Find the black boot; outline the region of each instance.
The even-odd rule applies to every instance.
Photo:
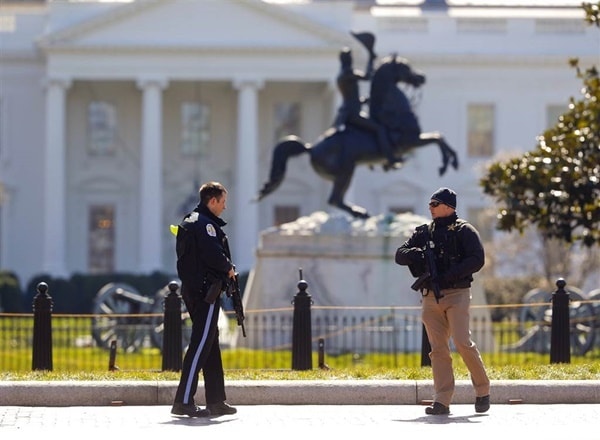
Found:
[[[229,415],[235,414],[237,412],[236,408],[224,402],[213,404],[207,404],[207,408],[212,416]]]
[[[476,398],[475,407],[475,411],[478,413],[484,413],[488,411],[490,407],[490,397],[491,396],[487,395],[486,396],[478,397]]]
[[[190,403],[191,404],[174,403],[171,410],[171,414],[179,416],[200,417],[206,417],[210,416],[210,412],[206,409],[202,409],[194,404]]]
[[[449,414],[449,407],[442,404],[438,402],[434,402],[432,406],[427,407],[425,410],[426,414],[431,415],[445,415]]]

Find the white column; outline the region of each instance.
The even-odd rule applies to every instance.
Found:
[[[139,263],[138,268],[141,273],[148,273],[162,268],[162,245],[163,229],[169,227],[163,224],[162,216],[163,212],[162,145],[162,90],[168,85],[165,79],[139,79],[137,85],[142,91],[142,113],[139,204]]]
[[[259,80],[236,80],[233,85],[238,91],[237,147],[235,176],[233,197],[236,202],[235,209],[235,232],[232,238],[233,256],[237,271],[242,272],[252,269],[258,240],[259,224],[258,204],[252,201],[257,196],[258,167],[258,90],[263,87],[263,82]]]
[[[42,270],[54,277],[63,277],[68,275],[66,259],[66,164],[66,147],[65,142],[66,122],[66,91],[71,85],[70,81],[62,79],[48,78],[46,85],[46,115],[44,169],[44,211],[40,214],[43,218]]]

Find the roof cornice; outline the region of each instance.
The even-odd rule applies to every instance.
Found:
[[[171,2],[175,0],[146,0],[141,2],[136,1],[118,6],[106,13],[98,15],[92,18],[66,28],[52,32],[42,37],[38,41],[38,45],[43,48],[73,40],[79,36],[84,35],[94,30],[123,19],[137,14],[141,11],[155,7],[162,3]]]
[[[157,55],[166,54],[176,54],[185,55],[189,54],[198,55],[224,55],[228,56],[236,54],[256,55],[259,54],[271,55],[284,54],[325,54],[329,55],[340,50],[338,47],[323,47],[275,46],[207,46],[155,45],[151,46],[139,45],[79,45],[75,46],[67,45],[55,45],[45,51],[49,54],[63,54],[80,55],[85,56],[91,53],[100,54],[104,53],[112,55],[134,54],[132,53]]]
[[[119,6],[109,11],[77,24],[48,34],[39,39],[37,43],[40,48],[47,50],[53,47],[68,45],[77,38],[115,22],[133,16],[149,9],[176,2],[178,0],[145,0],[140,2],[136,1]],[[280,6],[266,3],[260,0],[228,0],[243,6],[258,11],[279,21],[283,21],[321,38],[327,43],[338,48],[342,45],[348,44],[348,34],[328,28]]]

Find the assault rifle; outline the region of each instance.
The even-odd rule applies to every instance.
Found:
[[[413,290],[418,291],[422,290],[428,281],[433,291],[437,304],[443,296],[440,289],[439,284],[437,281],[438,276],[433,249],[435,245],[430,235],[429,229],[427,227],[427,233],[428,235],[425,246],[423,250],[425,258],[426,268],[427,268],[426,272],[415,281],[411,287]]]
[[[240,290],[238,279],[238,273],[236,272],[234,277],[229,279],[226,291],[226,296],[232,299],[234,311],[237,319],[237,325],[241,326],[243,337],[246,337],[244,322],[245,319],[243,305]]]
[[[435,247],[434,243],[430,236],[428,240],[427,240],[424,252],[426,263],[429,272],[431,276],[430,282],[437,304],[443,296],[440,289],[438,282],[438,276],[433,249]]]

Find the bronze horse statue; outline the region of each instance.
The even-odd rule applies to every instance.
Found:
[[[333,181],[333,186],[328,203],[358,218],[368,218],[369,214],[363,207],[346,204],[344,197],[349,187],[356,165],[368,165],[385,164],[387,160],[379,148],[374,133],[349,124],[342,130],[334,126],[322,134],[315,144],[304,143],[296,136],[286,136],[274,148],[269,179],[260,191],[256,200],[260,200],[275,191],[284,180],[288,158],[305,153],[309,153],[311,165],[318,175],[327,180]],[[369,117],[374,121],[384,126],[392,146],[394,156],[401,162],[405,153],[417,148],[433,143],[438,145],[442,156],[442,164],[438,171],[441,176],[445,173],[449,165],[458,169],[458,156],[438,132],[422,133],[418,121],[404,92],[397,86],[400,82],[418,89],[425,81],[424,75],[414,71],[405,59],[393,55],[383,59],[373,75],[371,82],[369,102]]]

